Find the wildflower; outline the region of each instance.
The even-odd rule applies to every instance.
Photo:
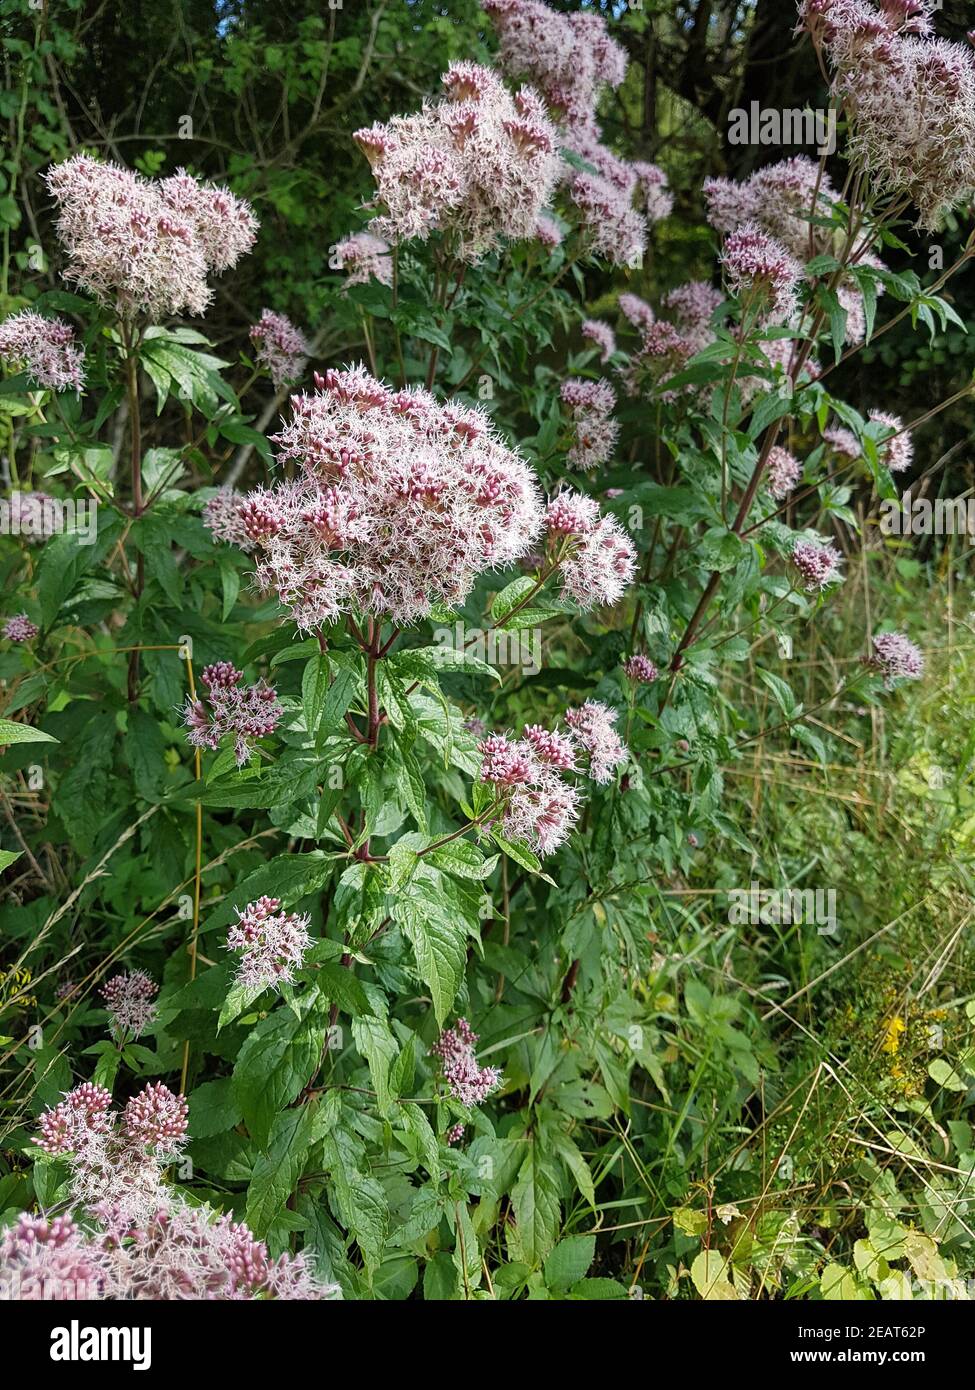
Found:
[[[536,219],[535,228],[535,236],[543,246],[551,250],[561,244],[564,239],[562,229],[552,217],[545,213],[540,213]]]
[[[600,515],[599,503],[594,499],[577,492],[569,490],[562,490],[549,502],[546,513],[546,525],[549,533],[554,536],[575,536],[579,537],[589,534],[598,522]]]
[[[158,991],[158,986],[150,976],[141,970],[119,973],[102,986],[101,993],[111,1018],[113,1033],[117,1040],[138,1038],[156,1018],[156,1009],[152,1001]]]
[[[84,383],[83,350],[76,342],[73,328],[60,318],[46,318],[31,310],[25,310],[6,319],[0,326],[0,358],[9,363],[21,365],[31,379],[40,387],[57,391],[69,388],[79,391]]]
[[[116,164],[101,162],[81,153],[50,168],[45,180],[58,208],[57,232],[69,258],[65,275],[104,302],[114,303],[120,315],[203,314],[213,295],[206,276],[231,268],[253,245],[258,224],[249,206],[225,189],[199,181],[181,170],[170,178],[152,181]]]
[[[636,551],[625,531],[613,516],[600,516],[598,503],[568,490],[557,495],[549,505],[547,516],[549,533],[554,537],[568,536],[573,538],[567,553],[561,559],[560,566],[563,595],[571,596],[583,611],[604,604],[616,604],[631,583],[636,573]]]
[[[645,332],[655,322],[655,314],[653,308],[640,297],[630,293],[621,293],[618,299],[618,305],[625,318],[636,328]]]
[[[391,285],[393,278],[393,265],[390,246],[388,241],[367,231],[360,231],[352,234],[335,245],[334,250],[335,258],[347,274],[345,288],[360,284],[366,284],[373,278],[382,284]]]
[[[279,988],[281,984],[293,982],[295,970],[301,967],[306,953],[312,944],[308,929],[310,922],[309,916],[282,912],[280,899],[264,896],[237,911],[238,921],[228,931],[226,949],[241,952],[235,982],[254,989]]]
[[[39,543],[62,530],[58,501],[43,491],[22,492],[14,489],[9,498],[10,532],[27,538],[30,543]]]
[[[71,1213],[51,1217],[33,1216],[26,1212],[20,1214],[15,1224],[0,1236],[0,1301],[72,1301],[104,1298],[111,1285],[111,1264],[108,1254],[77,1225]]]
[[[589,776],[598,783],[603,784],[610,782],[616,768],[625,764],[629,755],[614,727],[618,714],[599,701],[586,701],[582,707],[569,709],[566,713],[566,720],[579,746],[589,757]]]
[[[537,759],[543,763],[563,771],[576,769],[576,750],[572,739],[555,731],[545,730],[541,725],[526,725],[523,731],[523,738],[531,747]]]
[[[891,196],[907,195],[918,210],[921,226],[937,229],[949,208],[970,201],[975,185],[975,67],[969,47],[940,39],[890,32],[856,45],[849,30],[832,42],[831,57],[838,70],[837,87],[850,115],[850,155],[870,173],[875,189]]]
[[[774,446],[768,455],[767,479],[769,491],[775,500],[782,501],[794,490],[802,475],[802,465],[799,460],[782,446]]]
[[[566,837],[578,818],[579,793],[559,775],[575,765],[574,753],[564,736],[529,725],[522,740],[513,741],[504,735],[491,735],[478,746],[482,756],[481,779],[499,789],[502,798],[501,823],[504,834],[509,840],[522,840],[532,845],[543,855],[552,852]]]
[[[609,383],[570,379],[561,387],[561,398],[571,408],[575,438],[566,460],[572,466],[588,471],[606,462],[612,455],[619,433],[619,425],[611,418],[616,402],[616,395]]]
[[[924,657],[918,647],[903,634],[892,632],[877,635],[872,638],[872,653],[864,662],[882,675],[887,689],[892,689],[898,681],[920,679],[924,670]]]
[[[453,1145],[459,1143],[463,1138],[465,1131],[465,1124],[458,1122],[448,1128],[445,1134],[445,1140],[448,1145]]]
[[[618,87],[626,74],[627,62],[625,49],[609,36],[603,16],[584,12],[561,14],[539,0],[486,0],[484,7],[495,25],[500,43],[499,61],[507,74],[530,79],[540,90],[550,108],[559,113],[570,128],[589,127],[592,122],[599,94],[604,86]]]
[[[264,308],[259,322],[250,329],[249,337],[257,346],[257,362],[268,371],[276,388],[295,381],[304,371],[311,349],[305,337],[288,318]]]
[[[600,362],[605,363],[616,352],[615,336],[610,325],[600,320],[585,320],[581,326],[582,336],[593,342],[600,349]]]
[[[899,416],[877,410],[871,410],[869,416],[870,420],[893,432],[878,443],[878,452],[882,461],[891,473],[898,473],[908,470],[913,462],[914,451],[910,431],[906,430]]]
[[[666,402],[675,401],[677,393],[666,389],[669,379],[679,373],[696,350],[695,341],[684,335],[672,324],[664,320],[658,320],[649,327],[644,336],[639,353],[634,356],[624,376],[624,383],[631,394],[635,394],[638,380],[643,377],[647,378],[653,391],[659,391],[661,399]]]
[[[372,226],[391,242],[420,238],[425,241],[434,229],[455,232],[458,252],[463,261],[476,262],[503,240],[524,239],[535,236],[539,215],[549,202],[560,172],[556,133],[539,98],[527,87],[512,96],[492,70],[469,62],[453,63],[442,79],[447,97],[417,113],[358,131],[354,137],[369,159],[382,212]]]
[[[242,687],[243,673],[226,661],[205,667],[201,674],[201,682],[207,693],[205,698],[189,699],[182,712],[189,742],[194,747],[216,749],[225,734],[233,735],[237,766],[242,766],[250,756],[251,740],[270,734],[275,730],[283,715],[275,690],[262,679],[254,685]]]
[[[40,1136],[36,1141],[39,1147],[52,1156],[70,1153],[82,1153],[94,1136],[101,1137],[110,1132],[111,1118],[108,1113],[112,1098],[109,1090],[86,1081],[65,1094],[63,1100],[43,1113],[40,1119]]]
[[[604,257],[612,265],[632,264],[639,261],[646,249],[645,219],[632,207],[636,178],[621,161],[599,147],[603,168],[611,163],[626,173],[625,179],[621,180],[598,173],[577,172],[569,184],[570,197],[581,214],[582,229],[586,232],[593,255]],[[593,150],[588,147],[583,150],[584,157],[593,158]]]
[[[765,233],[754,223],[745,223],[726,239],[722,260],[735,295],[753,302],[750,307],[756,307],[763,322],[787,320],[796,308],[796,290],[802,275],[802,267],[783,245]]]
[[[41,1117],[41,1147],[69,1157],[72,1199],[83,1211],[86,1229],[79,1228],[72,1213],[52,1220],[22,1216],[15,1228],[0,1239],[0,1299],[20,1298],[205,1299],[323,1299],[338,1296],[338,1287],[319,1281],[301,1255],[282,1254],[276,1261],[248,1227],[214,1211],[208,1204],[191,1205],[163,1182],[163,1166],[179,1156],[187,1128],[187,1102],[160,1083],[150,1084],[118,1114],[109,1110],[109,1092],[86,1083]]]
[[[176,1153],[186,1133],[188,1108],[187,1103],[181,1095],[175,1095],[161,1082],[148,1084],[141,1093],[127,1102],[122,1117],[122,1129],[127,1139],[160,1155]]]
[[[479,1068],[473,1046],[478,1039],[465,1018],[458,1018],[453,1029],[445,1029],[429,1051],[440,1060],[442,1074],[452,1096],[468,1107],[480,1104],[502,1083],[502,1075],[499,1069],[493,1067]]]
[[[39,633],[39,627],[28,618],[26,612],[10,617],[4,625],[2,635],[8,640],[19,643],[33,640]]]
[[[216,539],[234,544],[246,551],[251,550],[254,544],[245,528],[241,508],[245,496],[232,487],[228,486],[221,489],[207,501],[203,508],[202,518],[204,526],[209,529]]]
[[[649,683],[656,681],[660,675],[658,669],[649,658],[641,654],[633,654],[624,665],[624,672],[627,677],[634,682]]]
[[[830,543],[814,543],[800,540],[796,542],[791,553],[792,561],[799,573],[803,586],[807,592],[821,591],[840,580],[841,556]]]
[[[334,1298],[340,1293],[337,1285],[320,1282],[302,1255],[283,1254],[275,1261],[246,1224],[218,1214],[207,1204],[193,1205],[172,1197],[135,1230],[119,1252],[117,1281],[127,1298],[159,1301],[280,1299],[291,1300],[318,1300]]]
[[[302,629],[313,630],[344,612],[357,611],[409,624],[426,615],[435,602],[453,606],[465,599],[481,571],[507,567],[529,550],[541,526],[541,504],[530,466],[504,444],[482,410],[439,401],[422,389],[392,390],[358,367],[316,378],[317,392],[292,397],[293,416],[276,438],[282,460],[299,463],[296,478],[256,492],[236,503],[237,518],[219,517],[224,532],[242,530],[258,552],[257,581],[260,590],[274,592]]]
[[[662,306],[670,314],[681,337],[690,346],[692,354],[700,351],[712,341],[714,335],[711,326],[712,315],[724,299],[721,291],[702,281],[691,281],[677,287],[663,297]]]
[[[851,430],[840,427],[831,427],[823,432],[823,439],[830,447],[833,453],[852,461],[861,457],[862,449],[858,440]]]

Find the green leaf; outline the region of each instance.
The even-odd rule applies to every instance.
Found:
[[[189,1113],[187,1129],[192,1140],[202,1139],[225,1133],[235,1127],[244,1117],[233,1091],[232,1079],[228,1076],[200,1084],[188,1096]]]
[[[275,1120],[266,1153],[257,1162],[247,1191],[246,1222],[257,1237],[264,1238],[283,1210],[289,1198],[296,1188],[312,1138],[315,1115],[312,1105],[306,1105],[279,1115]]]
[[[550,1156],[544,1151],[538,1139],[534,1137],[527,1140],[527,1151],[511,1194],[515,1222],[507,1234],[511,1259],[521,1260],[532,1268],[536,1268],[555,1246],[560,1224],[560,1196],[557,1171]]]
[[[555,1290],[565,1290],[586,1276],[595,1255],[595,1237],[590,1235],[568,1237],[557,1244],[545,1260],[544,1265],[545,1282],[548,1287]]]
[[[528,576],[522,576],[509,583],[495,598],[491,607],[491,616],[495,623],[503,623],[513,609],[521,602],[535,589],[537,581]]]
[[[6,719],[0,718],[0,746],[34,742],[58,742],[60,741],[42,730]]]
[[[466,962],[466,932],[451,921],[432,914],[426,905],[402,897],[393,905],[393,916],[412,945],[419,975],[429,990],[438,1024],[442,1026],[450,1010],[462,980]]]
[[[277,1115],[294,1101],[311,1079],[318,1067],[326,1041],[328,1013],[323,1003],[317,999],[304,1017],[297,1019],[291,1010],[281,1009],[271,1014],[252,1029],[241,1047],[233,1072],[233,1092],[251,1136],[261,1145],[266,1143]]]

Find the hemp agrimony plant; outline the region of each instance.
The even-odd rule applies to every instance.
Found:
[[[339,361],[316,361],[319,330],[268,308],[246,335],[253,354],[228,362],[206,335],[206,309],[261,235],[250,203],[183,170],[155,179],[81,152],[47,170],[66,289],[39,295],[0,322],[6,456],[21,543],[6,564],[4,777],[39,770],[46,829],[10,810],[11,863],[30,866],[34,891],[16,931],[18,966],[33,966],[39,1022],[0,1010],[10,1172],[0,1180],[0,1287],[8,1297],[63,1296],[70,1281],[104,1298],[450,1298],[625,1297],[626,1276],[590,1279],[600,1203],[616,1191],[615,1133],[650,1143],[671,1057],[649,890],[654,877],[685,872],[704,843],[740,835],[723,808],[724,769],[767,733],[783,729],[825,763],[822,733],[773,661],[757,670],[775,713],[760,720],[727,704],[718,677],[760,638],[815,621],[855,552],[854,480],[890,499],[911,460],[911,428],[881,408],[864,417],[830,391],[835,368],[907,316],[927,328],[958,319],[934,286],[883,264],[913,208],[926,226],[975,187],[975,69],[971,52],[933,37],[927,6],[806,0],[799,13],[847,130],[849,161],[840,187],[820,161],[799,157],[702,189],[717,246],[713,282],[689,281],[651,304],[632,289],[672,203],[663,171],[603,145],[596,105],[626,78],[626,53],[595,13],[558,14],[536,0],[490,0],[499,67],[455,61],[423,109],[348,134],[365,156],[363,222],[335,247],[330,312],[354,348]],[[877,617],[853,673],[827,699],[870,702],[922,672],[921,652]],[[759,1066],[720,987],[688,1000],[734,1088],[757,1083]],[[532,677],[493,659],[499,640],[539,633],[546,659]],[[281,421],[266,439],[250,400],[279,398]],[[98,510],[94,536],[58,523],[81,505]],[[612,286],[592,317],[586,283]],[[72,855],[36,857],[44,834]],[[666,1153],[676,1202],[681,1155]]]

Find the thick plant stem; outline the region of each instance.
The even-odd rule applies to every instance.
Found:
[[[141,517],[144,508],[141,466],[141,433],[139,407],[138,360],[134,348],[134,338],[128,329],[123,328],[123,338],[126,348],[125,364],[129,418],[130,452],[130,464],[133,518]],[[130,653],[127,690],[129,703],[136,704],[139,694],[140,654],[137,649]],[[145,585],[144,555],[139,551],[136,564],[135,595],[137,603],[142,595]]]

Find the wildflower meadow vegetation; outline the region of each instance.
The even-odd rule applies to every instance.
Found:
[[[0,1298],[7,1300],[694,1301],[969,1300],[975,1277],[975,1071],[972,492],[975,43],[956,7],[912,0],[604,4],[523,0],[351,0],[308,6],[169,0],[138,20],[121,4],[1,0],[0,203]]]

